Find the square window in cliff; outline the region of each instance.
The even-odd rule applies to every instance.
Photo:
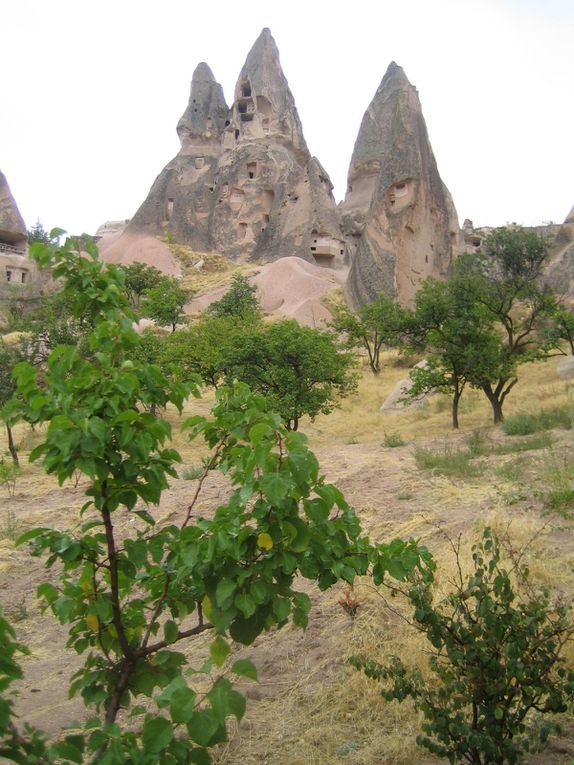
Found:
[[[252,93],[251,88],[249,81],[242,83],[241,88],[241,95],[245,98],[251,97]]]
[[[249,179],[254,179],[256,176],[257,167],[257,163],[255,162],[251,162],[246,164],[247,174]]]
[[[253,114],[249,114],[245,113],[247,114],[241,114],[240,117],[242,122],[249,122],[253,120]]]
[[[196,157],[194,161],[195,168],[197,169],[201,169],[204,165],[205,161],[204,157]]]
[[[21,281],[23,284],[26,283],[26,272],[22,272],[21,275]]]
[[[247,113],[247,102],[239,102],[238,105],[238,113],[243,114]]]

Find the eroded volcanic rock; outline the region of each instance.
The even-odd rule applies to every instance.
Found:
[[[545,278],[550,287],[559,295],[574,299],[574,206],[568,214],[556,237],[555,244],[550,253],[548,264],[545,271]]]
[[[10,190],[8,183],[4,175],[0,170],[0,242],[8,244],[13,246],[17,249],[25,250],[27,241],[27,231],[26,226]]]
[[[444,277],[448,275],[453,255],[459,252],[462,241],[456,213],[450,194],[440,177],[428,136],[417,91],[410,83],[401,67],[392,61],[363,118],[349,169],[347,194],[341,207],[343,231],[354,244],[352,265],[347,284],[347,296],[354,306],[370,302],[380,292],[405,304],[411,303],[419,283],[428,276]]]
[[[297,256],[312,262],[331,265],[344,262],[347,247],[340,227],[330,179],[318,161],[308,151],[293,97],[280,65],[278,51],[269,29],[264,29],[249,53],[236,84],[233,105],[228,110],[221,87],[206,64],[199,64],[193,76],[189,104],[177,127],[181,143],[180,151],[158,176],[147,197],[127,227],[125,234],[166,235],[199,251],[217,251],[235,259],[276,259],[287,256]]]

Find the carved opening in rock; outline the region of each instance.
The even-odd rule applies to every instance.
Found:
[[[168,198],[166,204],[165,211],[165,215],[164,217],[165,221],[170,221],[172,217],[173,214],[174,200],[173,198]]]
[[[6,280],[7,282],[11,282],[12,280],[12,271],[8,270],[6,270]]]
[[[226,120],[225,123],[225,125],[223,126],[228,127],[230,124],[230,120]]]
[[[212,128],[213,122],[211,117],[208,117],[206,121],[206,126],[209,131]]]
[[[238,226],[238,238],[241,240],[245,239],[247,232],[247,223],[241,222]]]
[[[262,96],[257,96],[256,101],[257,109],[263,116],[267,117],[271,116],[273,112],[273,108],[270,102],[266,97]]]
[[[274,202],[275,196],[275,192],[272,190],[265,190],[262,195],[261,199],[261,203],[264,209],[271,212]]]
[[[235,139],[238,140],[240,132],[239,129],[235,129]]]
[[[241,114],[240,117],[242,122],[249,122],[253,120],[253,114]]]
[[[238,210],[241,206],[243,202],[244,196],[244,191],[238,188],[232,188],[230,195],[230,205],[234,210]]]
[[[21,274],[21,282],[24,283],[26,282],[26,272],[23,271]]]
[[[201,169],[204,165],[205,161],[204,157],[196,157],[194,161],[195,167],[197,169]]]
[[[229,192],[229,185],[228,183],[224,183],[222,187],[222,195],[223,197],[227,197]]]
[[[249,179],[254,179],[256,176],[257,167],[257,163],[255,162],[249,162],[251,163],[247,163],[247,174]]]
[[[310,248],[318,264],[330,262],[339,254],[342,254],[341,247],[341,242],[329,236],[320,235],[313,232],[313,243]]]
[[[240,86],[241,94],[244,97],[251,97],[252,94],[251,87],[249,80],[247,80],[242,82]]]
[[[262,129],[264,134],[269,134],[270,130],[269,122],[269,118],[265,117],[262,120]]]

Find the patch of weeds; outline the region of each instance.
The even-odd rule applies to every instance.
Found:
[[[14,541],[22,534],[22,526],[21,522],[17,520],[14,512],[11,507],[7,507],[6,512],[2,514],[0,521],[0,539],[6,539]]]
[[[528,463],[528,460],[521,456],[519,459],[511,460],[496,468],[495,472],[498,477],[508,482],[516,483],[522,480]]]
[[[574,428],[574,412],[571,405],[563,405],[565,406],[542,410],[537,414],[524,412],[513,415],[506,418],[502,425],[504,432],[508,435],[530,435],[537,432],[555,428],[570,429]]]
[[[356,437],[352,437],[345,441],[346,446],[347,445],[354,445],[359,443],[359,441]]]
[[[490,453],[500,455],[549,448],[554,440],[550,433],[544,432],[536,435],[530,438],[497,445],[492,448]]]
[[[394,448],[404,446],[405,442],[400,433],[396,432],[384,432],[383,443],[384,447]]]
[[[574,512],[574,489],[566,489],[564,490],[556,490],[548,493],[545,499],[545,504],[547,508],[571,516]]]
[[[474,430],[471,435],[467,438],[466,442],[470,453],[472,457],[480,457],[491,453],[492,445],[489,439],[479,430]]]
[[[402,492],[397,495],[397,499],[402,501],[409,500],[413,498],[413,494],[409,492]]]
[[[415,454],[415,461],[419,469],[431,470],[436,474],[448,477],[473,478],[480,476],[483,471],[483,466],[472,462],[473,455],[468,450],[455,450],[445,447],[443,451],[421,448],[416,449]]]
[[[15,491],[16,479],[20,472],[19,468],[10,460],[0,458],[0,485],[4,487],[8,492],[9,496],[13,498]]]
[[[29,615],[26,604],[25,597],[24,595],[16,604],[9,609],[5,610],[10,619],[14,623],[23,621],[28,618]]]
[[[192,465],[186,468],[182,473],[182,478],[186,480],[195,480],[200,479],[203,475],[205,471],[205,464],[199,464],[197,465]]]
[[[571,516],[574,510],[574,454],[557,452],[552,451],[548,456],[545,462],[542,477],[549,491],[545,494],[544,499],[547,508]]]

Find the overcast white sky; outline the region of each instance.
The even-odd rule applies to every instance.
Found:
[[[558,0],[268,0],[3,0],[1,9],[3,78],[0,93],[0,165],[29,228],[39,216],[47,227],[60,226],[72,233],[93,232],[104,220],[130,218],[146,196],[152,182],[180,147],[174,127],[186,107],[193,70],[198,62],[207,60],[230,103],[236,79],[249,50],[264,25],[271,28],[303,125],[307,143],[331,175],[338,201],[344,196],[348,165],[362,117],[391,59],[399,63],[418,90],[441,177],[451,191],[461,222],[468,217],[477,225],[500,225],[512,220],[527,226],[549,220],[562,221],[574,203],[574,1]]]

